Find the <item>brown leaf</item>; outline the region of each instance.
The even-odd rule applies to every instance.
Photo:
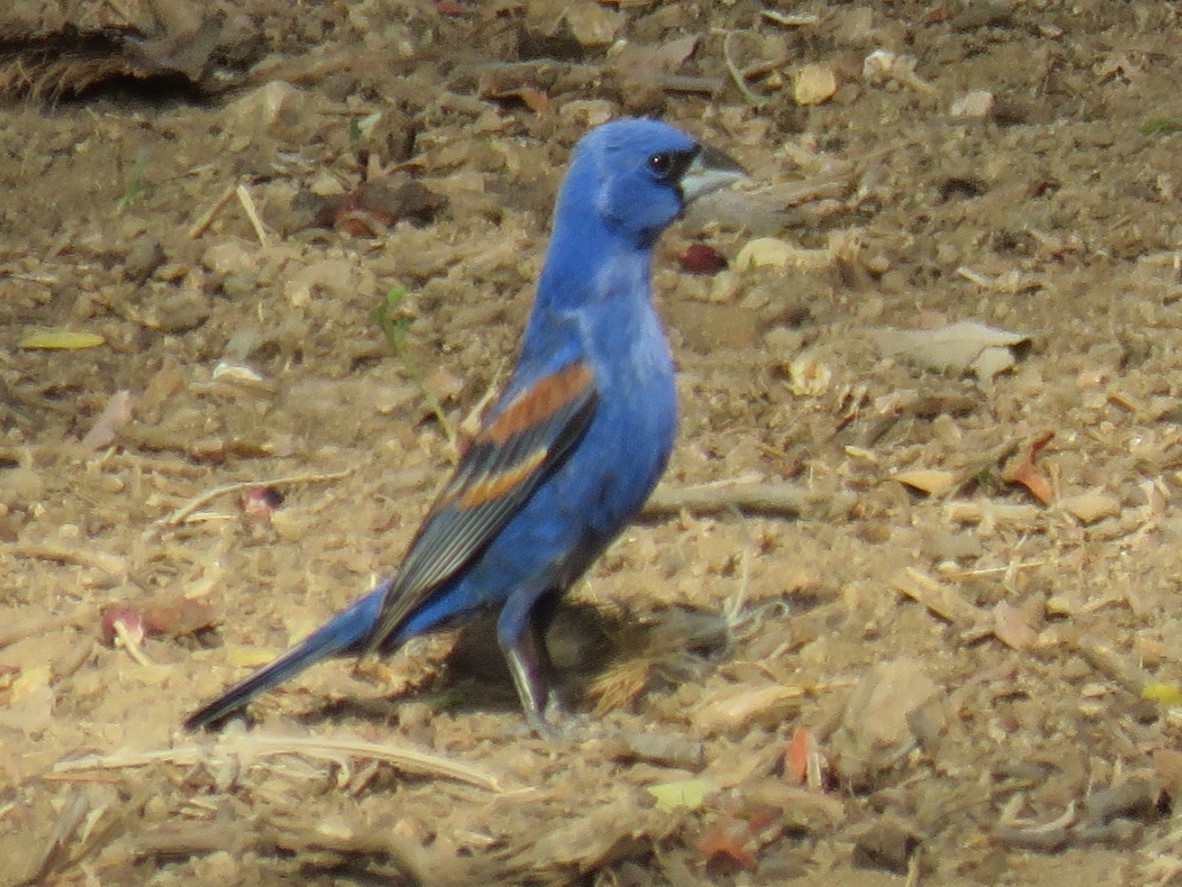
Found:
[[[752,835],[747,822],[728,816],[719,819],[706,830],[698,839],[695,845],[698,850],[706,856],[709,864],[720,867],[727,871],[755,868],[756,858],[749,846]]]
[[[207,602],[181,597],[159,601],[143,608],[143,616],[145,627],[149,634],[159,634],[174,637],[188,636],[211,626],[217,621],[212,607]]]
[[[1044,473],[1036,467],[1035,462],[1039,454],[1054,437],[1054,431],[1046,431],[1033,440],[1024,451],[1011,458],[1002,469],[1001,476],[1005,482],[1022,484],[1044,505],[1054,504],[1055,496],[1051,483]]]

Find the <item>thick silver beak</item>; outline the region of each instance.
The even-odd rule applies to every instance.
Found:
[[[686,169],[679,182],[684,203],[688,204],[698,197],[726,186],[746,176],[745,172],[737,162],[724,152],[708,146],[703,146]]]

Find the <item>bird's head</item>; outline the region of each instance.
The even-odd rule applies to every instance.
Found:
[[[590,131],[577,144],[560,198],[560,211],[563,204],[586,203],[585,209],[595,213],[609,230],[640,245],[649,246],[693,199],[730,183],[745,175],[740,165],[724,153],[703,145],[682,131],[658,120],[631,118],[606,123]]]

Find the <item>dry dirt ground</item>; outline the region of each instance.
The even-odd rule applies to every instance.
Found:
[[[146,20],[139,4],[63,4],[90,39],[18,2],[4,57],[0,167],[0,884],[183,884],[1180,884],[1182,865],[1171,805],[1182,786],[1182,621],[1178,617],[1182,420],[1178,14],[1172,3],[1036,2],[696,3],[215,2],[194,59],[179,59],[193,10],[160,0]],[[442,632],[359,674],[345,661],[320,665],[259,700],[220,736],[183,735],[182,716],[351,601],[397,563],[484,397],[510,363],[546,240],[550,202],[572,144],[592,122],[623,113],[660,113],[742,160],[751,181],[700,206],[662,242],[654,282],[680,367],[681,431],[662,499],[581,581],[554,627],[576,725],[558,739],[528,735],[487,631]],[[729,271],[691,275],[679,261],[697,240],[731,260]],[[148,627],[143,642],[103,639],[116,618]],[[138,9],[138,39],[101,18]]]

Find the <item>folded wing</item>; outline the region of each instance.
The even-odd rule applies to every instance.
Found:
[[[381,648],[417,608],[429,598],[433,590],[469,563],[496,535],[534,491],[540,481],[562,461],[584,433],[594,411],[597,398],[592,371],[588,365],[578,360],[544,377],[500,407],[468,448],[452,479],[435,502],[384,597],[379,618],[366,647],[371,652]]]

